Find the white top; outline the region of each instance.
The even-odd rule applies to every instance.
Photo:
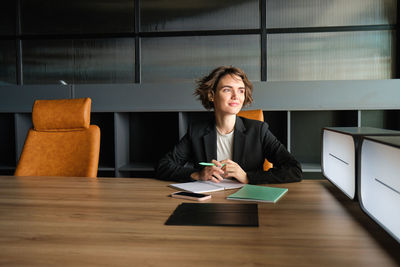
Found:
[[[227,159],[231,159],[232,161],[233,155],[233,143],[234,131],[231,132],[225,135],[220,134],[217,129],[217,161],[221,161]]]

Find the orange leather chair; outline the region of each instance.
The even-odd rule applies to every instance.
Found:
[[[257,109],[259,110],[243,110],[241,111],[236,115],[246,118],[260,121],[264,121],[264,118],[263,113],[261,109]],[[273,167],[273,164],[266,159],[263,165],[264,170],[266,171]]]
[[[44,100],[36,100],[33,107],[32,120],[34,128],[29,130],[18,165],[15,172],[15,176],[66,176],[97,177],[100,146],[100,130],[98,126],[90,124],[91,98],[82,98],[80,99]]]

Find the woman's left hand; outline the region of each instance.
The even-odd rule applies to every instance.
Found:
[[[224,177],[227,178],[234,178],[238,180],[240,182],[246,184],[248,183],[247,173],[240,167],[240,165],[235,162],[231,160],[227,159],[228,160],[223,160],[219,163],[224,164],[225,164],[222,168],[223,171],[225,172]]]

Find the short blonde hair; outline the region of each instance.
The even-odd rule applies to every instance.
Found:
[[[253,84],[249,81],[245,72],[238,68],[230,66],[220,66],[212,71],[211,73],[197,80],[197,87],[195,90],[194,95],[198,97],[204,107],[208,110],[214,109],[214,103],[210,100],[210,96],[214,94],[216,91],[217,86],[221,78],[227,75],[236,76],[241,78],[245,86],[245,97],[243,105],[244,106],[251,104],[253,100],[252,96]]]

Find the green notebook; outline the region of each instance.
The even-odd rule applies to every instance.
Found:
[[[227,199],[233,200],[252,201],[256,201],[276,203],[289,189],[283,188],[270,187],[253,185],[246,184],[246,185],[236,192],[228,196]]]

